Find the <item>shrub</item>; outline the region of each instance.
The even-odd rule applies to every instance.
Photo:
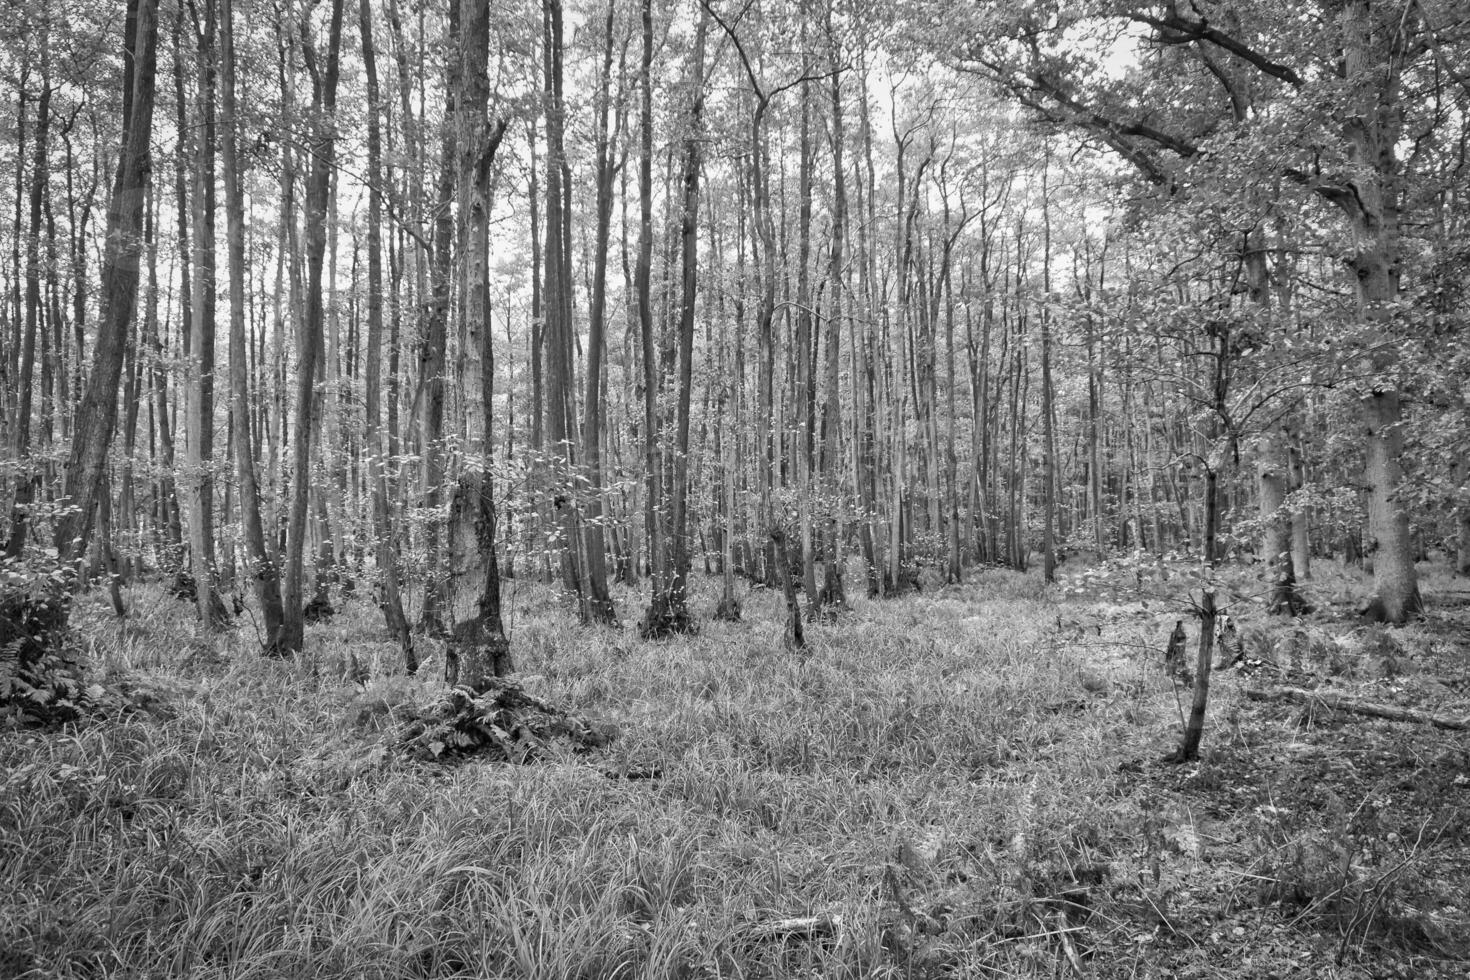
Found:
[[[80,704],[87,696],[68,627],[74,572],[53,563],[8,559],[0,564],[0,724],[7,727],[54,726],[78,719]]]

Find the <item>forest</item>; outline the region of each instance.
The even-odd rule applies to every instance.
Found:
[[[0,977],[1457,977],[1470,970],[1470,65],[1467,0],[909,0],[0,0]]]

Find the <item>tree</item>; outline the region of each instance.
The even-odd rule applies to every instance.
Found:
[[[372,28],[370,0],[361,0],[359,16],[368,107],[367,152],[368,218],[366,237],[368,283],[366,301],[367,328],[364,388],[366,432],[364,442],[368,455],[367,472],[372,500],[372,527],[376,545],[374,554],[381,583],[381,599],[387,627],[402,649],[409,674],[417,672],[418,663],[411,632],[403,607],[396,550],[389,523],[388,485],[384,457],[390,450],[383,429],[381,398],[382,386],[383,283],[381,231],[383,216],[383,184],[381,119],[382,109]],[[242,475],[242,501],[246,492]]]
[[[569,172],[564,146],[565,108],[562,61],[562,0],[544,0],[543,15],[544,40],[543,45],[546,125],[545,237],[543,298],[547,372],[546,431],[556,477],[561,486],[554,498],[555,518],[559,528],[562,586],[576,600],[583,619],[589,618],[579,555],[580,526],[579,509],[573,493],[574,373],[573,360],[573,284],[570,257],[571,218],[567,206]]]
[[[312,478],[311,442],[317,359],[323,333],[323,270],[326,248],[326,223],[336,147],[336,100],[339,75],[343,12],[343,0],[332,0],[324,65],[313,41],[308,19],[301,22],[303,60],[312,79],[312,125],[311,160],[305,201],[307,278],[304,313],[298,338],[292,480],[283,595],[284,615],[280,636],[273,643],[283,652],[298,652],[304,646],[303,561]]]
[[[118,394],[125,350],[135,313],[143,242],[143,211],[151,170],[150,143],[154,102],[157,35],[157,0],[130,0],[124,31],[123,117],[122,138],[108,214],[100,296],[101,313],[87,385],[76,412],[71,449],[66,463],[64,510],[58,518],[53,536],[59,556],[71,560],[85,553],[91,537],[104,481],[106,460],[116,426]]]
[[[586,519],[583,525],[587,592],[587,615],[593,621],[612,625],[617,623],[617,612],[608,590],[605,556],[602,443],[606,296],[607,288],[607,264],[616,177],[623,163],[615,155],[621,133],[623,112],[612,112],[613,96],[612,75],[616,0],[608,0],[604,21],[600,89],[596,99],[595,141],[596,223],[593,248],[593,274],[589,304],[586,389],[582,430],[582,452],[587,474]]]
[[[489,10],[483,0],[461,0],[459,37],[460,91],[455,102],[458,155],[457,193],[464,230],[459,269],[466,324],[468,396],[466,410],[468,450],[479,449],[481,465],[463,467],[450,505],[451,569],[456,592],[468,586],[474,593],[474,613],[455,623],[446,650],[446,681],[483,689],[487,677],[501,677],[514,669],[502,621],[491,459],[496,422],[492,399],[494,364],[490,335],[488,265],[492,167],[509,119],[489,120]]]
[[[221,103],[224,130],[221,148],[226,210],[229,287],[229,372],[231,399],[231,420],[241,522],[245,541],[248,577],[254,584],[264,623],[267,652],[277,653],[284,617],[279,570],[272,549],[268,546],[260,510],[260,490],[255,458],[256,443],[251,424],[246,317],[245,209],[239,151],[241,124],[237,94],[237,62],[235,44],[233,0],[223,0],[219,18]]]
[[[1447,118],[1404,97],[1451,39],[1432,29],[1413,0],[1377,4],[1356,0],[1321,6],[1314,21],[1324,28],[1305,35],[1294,12],[1269,3],[1242,0],[1209,15],[1174,4],[1048,5],[1009,17],[990,9],[982,37],[970,34],[959,54],[966,66],[991,78],[1045,119],[1081,130],[1115,151],[1150,181],[1177,193],[1190,182],[1189,168],[1200,162],[1234,161],[1227,171],[1238,188],[1261,178],[1260,164],[1334,208],[1342,223],[1341,248],[1357,300],[1357,342],[1367,353],[1360,373],[1368,381],[1360,403],[1376,593],[1369,616],[1401,623],[1421,607],[1401,496],[1404,418],[1394,351],[1403,329],[1395,314],[1403,288],[1406,191],[1411,174],[1397,155],[1405,132],[1430,140]],[[1102,81],[1103,46],[1058,48],[1056,40],[1097,16],[1145,32],[1147,47],[1140,47],[1138,70],[1116,81]],[[1229,108],[1244,102],[1260,107],[1232,126]],[[1172,94],[1166,112],[1154,112],[1162,90]]]
[[[216,285],[215,203],[216,120],[215,116],[217,19],[215,3],[207,1],[197,32],[201,116],[193,142],[193,188],[189,199],[192,213],[193,294],[189,304],[188,327],[190,356],[186,382],[185,494],[189,519],[189,550],[197,610],[207,631],[226,625],[229,616],[217,592],[214,538],[213,461]],[[176,62],[176,71],[183,73],[182,62]],[[179,92],[185,87],[180,77]]]

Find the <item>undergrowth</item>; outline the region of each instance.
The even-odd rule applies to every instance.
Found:
[[[1362,816],[1261,818],[1255,795],[1224,814],[1209,811],[1262,736],[1222,681],[1205,763],[1161,774],[1153,762],[1178,735],[1177,700],[1157,651],[1174,613],[1108,602],[1063,604],[1034,577],[987,571],[961,585],[889,602],[856,601],[854,613],[808,626],[805,657],[782,651],[780,596],[758,589],[745,596],[743,623],[702,622],[699,634],[646,643],[633,632],[579,627],[547,586],[510,582],[508,618],[524,691],[618,731],[611,744],[590,754],[554,740],[537,743],[533,764],[406,757],[391,748],[416,709],[441,693],[433,656],[416,679],[404,677],[375,607],[359,599],[308,632],[308,654],[286,663],[258,658],[248,624],[220,637],[200,636],[189,607],[146,585],[131,590],[132,618],[119,623],[94,596],[81,598],[72,619],[92,674],[131,709],[58,732],[0,733],[0,977],[322,978],[1107,976],[1252,975],[1229,928],[1185,924],[1203,907],[1211,920],[1271,904],[1324,915],[1375,899],[1400,910],[1433,859],[1429,843],[1393,880],[1377,884],[1360,853],[1353,885],[1340,887],[1343,847],[1332,846],[1333,820],[1363,837]],[[1300,948],[1329,965],[1342,932],[1327,925]],[[717,583],[698,580],[693,607],[713,610]],[[636,622],[643,595],[617,595],[624,622]],[[1230,858],[1219,841],[1238,833],[1240,854]]]

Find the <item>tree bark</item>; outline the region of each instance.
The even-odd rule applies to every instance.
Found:
[[[157,0],[130,0],[125,30],[124,116],[123,135],[108,215],[100,297],[101,313],[86,389],[77,408],[72,446],[66,465],[65,503],[69,507],[58,519],[53,540],[62,559],[73,559],[85,553],[92,534],[108,454],[117,418],[118,392],[127,337],[134,318],[142,252],[143,210],[151,167],[149,148],[154,102],[157,29]]]
[[[494,157],[508,125],[507,119],[489,120],[489,10],[483,0],[460,0],[460,94],[455,104],[459,154],[458,193],[465,234],[459,264],[466,329],[466,449],[482,454],[482,465],[462,467],[451,506],[450,562],[455,591],[474,590],[474,614],[455,622],[446,650],[446,680],[451,684],[465,683],[477,691],[487,688],[487,679],[506,675],[515,669],[502,622],[491,461],[495,429],[493,402],[494,365],[489,316],[489,236],[491,171]]]
[[[217,30],[215,4],[211,1],[204,4],[204,17],[197,36],[200,116],[194,142],[194,184],[189,204],[192,212],[193,294],[189,307],[188,329],[190,336],[188,370],[186,376],[185,462],[186,466],[185,499],[189,517],[189,551],[198,615],[206,630],[220,629],[230,618],[217,591],[214,539],[213,463],[216,282],[215,221],[215,98],[216,78],[215,47]]]
[[[220,27],[221,57],[221,105],[224,118],[224,139],[221,147],[225,189],[229,278],[229,372],[232,408],[231,419],[241,519],[247,557],[247,569],[260,605],[265,629],[265,650],[273,655],[280,652],[277,644],[284,618],[279,571],[273,551],[267,544],[259,503],[260,492],[251,428],[249,376],[247,358],[245,279],[246,275],[243,179],[239,158],[240,123],[237,98],[237,70],[233,26],[233,0],[222,0]]]
[[[312,79],[312,156],[305,203],[307,285],[298,348],[291,498],[286,557],[283,624],[277,645],[282,653],[299,652],[304,646],[303,563],[311,487],[311,447],[315,394],[315,371],[323,336],[324,318],[323,273],[326,245],[326,222],[336,144],[335,113],[343,17],[343,0],[332,0],[325,66],[318,68],[315,47],[303,22],[303,57]]]
[[[1400,232],[1400,173],[1395,151],[1402,132],[1400,56],[1389,49],[1399,31],[1392,10],[1375,8],[1368,0],[1348,0],[1342,5],[1343,69],[1353,98],[1344,122],[1349,167],[1354,175],[1350,193],[1332,196],[1351,224],[1355,252],[1347,262],[1355,278],[1358,313],[1365,330],[1364,346],[1381,352],[1370,356],[1370,372],[1376,386],[1363,396],[1361,404],[1369,498],[1368,513],[1373,555],[1375,593],[1365,613],[1369,619],[1399,624],[1422,612],[1405,505],[1397,493],[1403,481],[1404,419],[1399,391],[1390,380],[1393,356],[1387,343],[1400,291],[1400,269],[1403,259]]]
[[[367,146],[368,220],[366,235],[368,277],[366,303],[367,327],[364,380],[366,428],[363,447],[368,454],[367,476],[371,491],[374,553],[381,585],[381,601],[387,628],[402,650],[408,674],[415,674],[419,666],[412,635],[403,606],[394,537],[389,524],[388,486],[384,460],[389,451],[382,427],[381,395],[383,312],[383,287],[381,230],[383,197],[382,139],[380,117],[382,110],[371,21],[371,0],[361,0],[359,13],[363,60],[367,84],[368,118]]]
[[[575,426],[572,303],[573,280],[569,266],[570,229],[565,180],[567,166],[564,145],[565,108],[562,72],[563,19],[562,0],[543,0],[546,116],[546,179],[543,295],[547,372],[546,429],[557,488],[554,499],[555,518],[560,530],[560,565],[563,588],[576,602],[583,621],[589,618],[583,587],[580,555],[580,508],[575,487],[572,442]]]
[[[19,369],[16,377],[18,410],[11,423],[11,448],[14,460],[26,467],[16,477],[9,535],[4,552],[6,558],[17,558],[23,550],[28,536],[28,524],[38,476],[29,471],[30,437],[37,338],[42,305],[40,241],[43,199],[46,191],[48,175],[48,137],[50,126],[52,86],[48,75],[43,70],[42,89],[38,99],[32,174],[28,208],[29,226],[26,238],[25,295],[25,323],[19,358]],[[14,232],[18,242],[20,235],[18,225]]]
[[[595,622],[616,626],[618,614],[608,591],[603,523],[602,446],[603,374],[607,265],[615,178],[619,167],[614,155],[621,127],[614,122],[610,133],[615,13],[615,0],[609,0],[604,21],[604,41],[600,91],[597,99],[596,144],[596,227],[593,251],[593,276],[589,315],[586,392],[582,433],[583,459],[588,478],[586,516],[583,526],[585,549],[588,618]]]
[[[832,116],[831,145],[833,164],[832,226],[828,270],[828,285],[831,295],[826,344],[825,404],[821,429],[821,468],[824,506],[829,511],[825,522],[824,577],[818,603],[824,609],[845,610],[847,606],[844,583],[843,516],[841,512],[840,460],[842,438],[840,384],[844,291],[845,236],[847,231],[847,200],[844,149],[846,137],[844,128],[840,64],[841,55],[831,21],[831,9],[829,5],[827,28],[832,48],[830,86]]]

